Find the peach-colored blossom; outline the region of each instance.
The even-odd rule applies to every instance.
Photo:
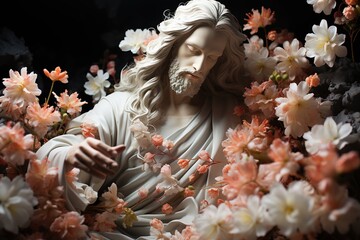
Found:
[[[195,189],[193,187],[189,186],[190,187],[186,187],[184,190],[184,196],[186,197],[190,197],[194,196],[195,192]]]
[[[201,165],[197,166],[197,171],[199,174],[203,174],[207,172],[209,168],[209,165]]]
[[[59,238],[69,240],[77,239],[81,239],[87,237],[86,232],[89,228],[87,226],[83,224],[84,220],[84,217],[79,214],[78,212],[72,211],[67,213],[66,213],[55,219],[55,221],[51,224],[50,229],[53,232],[59,234]]]
[[[188,167],[189,165],[190,160],[188,159],[179,159],[177,163],[180,167],[180,168],[184,169]]]
[[[210,204],[207,200],[203,199],[202,201],[201,199],[200,206],[200,212],[202,212],[205,208],[209,206]]]
[[[0,152],[2,156],[3,160],[11,164],[18,165],[23,165],[26,159],[30,159],[36,156],[31,150],[33,143],[33,136],[30,134],[25,135],[25,131],[21,125],[18,121],[14,126],[10,121],[6,125],[0,126]]]
[[[154,228],[159,231],[163,231],[164,227],[164,226],[161,220],[157,219],[158,218],[153,218],[150,222],[150,226]]]
[[[149,192],[149,190],[147,188],[143,187],[141,187],[138,192],[138,194],[140,198],[140,199],[144,199],[148,196]]]
[[[105,211],[103,212],[95,215],[95,222],[92,230],[96,231],[105,232],[113,232],[116,228],[117,226],[115,222],[118,218],[118,215],[116,214]]]
[[[255,111],[261,110],[264,113],[265,117],[270,117],[274,116],[275,112],[275,109],[274,109],[276,105],[275,100],[279,95],[280,93],[276,86],[272,80],[269,80],[264,82],[259,85],[257,82],[253,82],[251,86],[251,88],[246,88],[246,92],[242,95],[245,97],[244,102],[249,108],[250,110]]]
[[[36,81],[37,75],[32,72],[28,74],[27,72],[27,68],[23,67],[21,70],[21,74],[17,71],[9,70],[9,78],[4,78],[3,83],[5,86],[3,93],[5,97],[10,98],[13,104],[21,107],[25,107],[28,103],[37,101],[37,96],[41,95],[41,91],[38,87]]]
[[[343,14],[347,20],[351,21],[355,19],[356,18],[358,13],[357,12],[355,8],[352,6],[350,5],[346,7],[343,10]]]
[[[81,112],[82,110],[82,105],[87,104],[86,100],[81,102],[81,99],[78,98],[78,93],[76,92],[72,93],[69,97],[68,93],[67,88],[65,91],[58,96],[54,91],[53,94],[57,101],[57,106],[62,109],[66,110],[66,112],[73,116],[75,116]]]
[[[101,197],[100,199],[101,201],[99,204],[99,206],[103,207],[105,209],[110,212],[114,211],[117,213],[122,213],[122,212],[124,208],[127,204],[124,200],[118,197],[118,193],[117,186],[115,183],[112,183],[110,187],[108,187],[108,191],[104,192]]]
[[[166,203],[162,206],[161,212],[162,210],[162,213],[167,215],[172,213],[173,212],[173,208],[170,204]]]
[[[80,169],[78,168],[72,168],[72,169],[66,172],[65,177],[66,180],[68,184],[72,184],[73,182],[78,180],[78,176],[80,172]]]
[[[274,41],[276,39],[277,33],[275,30],[271,30],[273,31],[269,31],[267,37],[267,39],[271,40],[269,41]]]
[[[189,182],[193,182],[196,178],[196,174],[194,173],[190,175],[188,179],[189,179]]]
[[[317,87],[320,83],[320,79],[317,73],[314,74],[307,77],[306,78],[305,80],[307,84],[311,87]]]
[[[36,208],[33,215],[31,219],[31,225],[32,229],[38,229],[42,227],[49,229],[54,220],[59,217],[68,210],[65,209],[65,200],[61,199],[54,200],[52,199],[45,199],[49,197],[48,196],[44,198],[45,197],[41,197],[37,196],[40,201],[40,202]]]
[[[158,134],[157,134],[153,136],[152,135],[151,140],[152,144],[156,147],[158,147],[162,146],[164,138],[163,140],[163,136],[162,136]]]
[[[13,103],[12,99],[9,98],[4,96],[0,96],[0,106],[1,112],[10,118],[15,121],[17,121],[23,113],[24,113],[27,106],[28,105],[21,107]]]
[[[359,154],[355,151],[350,151],[350,152],[342,154],[338,160],[337,161],[335,165],[336,172],[340,173],[344,173],[352,171],[360,167],[360,161]]]
[[[99,137],[98,132],[98,130],[95,124],[88,122],[82,122],[80,126],[82,134],[85,138],[90,137],[97,138]]]
[[[44,74],[53,81],[61,81],[63,83],[68,83],[68,76],[67,71],[64,71],[62,72],[60,67],[59,66],[55,68],[56,69],[50,72],[46,69],[43,69]]]
[[[250,193],[254,191],[257,186],[255,182],[257,175],[258,170],[257,164],[254,159],[249,159],[248,161],[232,163],[223,168],[222,174],[223,178],[222,182],[226,185],[222,188],[223,193],[229,200],[233,199],[237,197],[243,193]]]
[[[248,22],[244,26],[243,30],[251,30],[250,34],[254,34],[257,33],[259,28],[261,27],[265,27],[272,24],[275,20],[274,14],[269,7],[269,9],[262,7],[261,11],[261,15],[258,10],[256,10],[252,9],[252,14],[247,12],[246,16],[249,18],[245,19]]]
[[[59,111],[55,110],[53,106],[44,105],[46,106],[41,107],[38,102],[34,103],[30,103],[27,110],[26,116],[25,116],[27,124],[28,124],[35,129],[35,131],[39,138],[43,138],[47,132],[50,126],[54,125],[53,124],[61,121],[61,119]]]
[[[353,6],[357,4],[358,2],[358,0],[345,0],[345,3],[349,5],[353,5]]]
[[[155,191],[159,193],[163,192],[165,196],[176,194],[183,191],[184,190],[183,187],[180,186],[179,182],[175,177],[171,175],[171,168],[169,164],[166,164],[161,167],[160,173],[163,180],[163,181],[157,184],[156,187]]]
[[[235,106],[233,112],[234,115],[239,117],[240,116],[244,114],[245,112],[245,110],[243,106],[237,105],[239,106]]]
[[[199,154],[198,155],[199,159],[204,161],[209,162],[211,161],[211,157],[209,153],[205,150],[201,150]]]
[[[93,65],[91,65],[89,70],[90,72],[91,73],[95,75],[96,75],[99,69],[99,66],[95,64]]]
[[[207,190],[207,192],[210,198],[216,199],[219,195],[220,191],[219,192],[219,188],[211,188]]]
[[[331,144],[327,145],[329,146],[324,147],[316,153],[306,158],[302,161],[305,165],[305,174],[308,178],[310,182],[314,185],[324,179],[333,177],[335,174],[335,166],[338,159],[338,155],[335,147]]]
[[[164,146],[162,147],[168,148],[166,149],[171,150],[174,146],[174,142],[170,140],[166,140],[168,139],[164,140],[162,145]]]

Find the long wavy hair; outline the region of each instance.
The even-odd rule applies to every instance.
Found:
[[[144,124],[152,125],[161,120],[163,105],[169,95],[169,90],[168,74],[169,66],[179,47],[191,33],[199,27],[206,26],[211,27],[217,31],[220,31],[227,36],[228,41],[222,56],[218,59],[216,64],[209,73],[206,80],[200,90],[210,94],[218,94],[225,92],[240,95],[242,94],[242,81],[244,56],[243,41],[247,38],[241,32],[240,25],[237,20],[223,4],[214,0],[191,0],[186,3],[179,5],[174,14],[164,11],[165,19],[157,27],[159,33],[159,37],[148,44],[146,53],[146,57],[132,66],[123,73],[121,79],[120,84],[116,87],[116,91],[129,91],[133,93],[126,110],[130,112],[132,121],[139,118]]]

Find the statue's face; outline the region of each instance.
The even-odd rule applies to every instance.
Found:
[[[222,55],[226,45],[226,39],[224,35],[219,33],[208,27],[198,27],[180,46],[176,57],[170,65],[169,74],[171,88],[178,94],[186,95],[192,97],[198,92],[202,84],[206,78],[209,72],[216,63],[218,58]]]

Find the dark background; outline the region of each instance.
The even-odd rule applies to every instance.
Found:
[[[133,58],[130,52],[122,52],[117,46],[124,37],[126,30],[131,29],[156,27],[163,19],[163,12],[167,9],[173,12],[182,0],[161,0],[151,1],[145,0],[64,0],[60,1],[42,0],[37,1],[21,0],[13,0],[2,4],[0,11],[0,24],[1,30],[0,37],[0,78],[8,77],[8,69],[19,70],[23,66],[28,66],[28,72],[33,71],[38,74],[38,84],[46,95],[50,85],[50,80],[44,79],[43,68],[51,70],[58,66],[69,73],[69,84],[56,83],[56,88],[66,88],[72,91],[77,91],[82,99],[91,102],[90,97],[85,94],[83,85],[87,81],[86,74],[91,64],[100,62],[106,52],[116,54],[118,70]],[[252,9],[270,8],[275,12],[276,22],[271,28],[286,28],[291,32],[295,32],[295,37],[304,43],[305,34],[312,33],[312,25],[319,25],[321,18],[327,18],[329,25],[333,25],[333,17],[322,14],[316,14],[313,10],[311,5],[307,4],[305,0],[220,0],[238,19],[242,26],[245,24],[246,13],[250,13]],[[8,36],[12,36],[10,41]]]

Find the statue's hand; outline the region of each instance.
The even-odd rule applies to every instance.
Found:
[[[66,163],[85,171],[97,177],[104,178],[108,175],[114,174],[116,169],[118,166],[117,162],[113,160],[120,153],[125,149],[125,145],[120,145],[112,147],[108,145],[97,139],[89,137],[79,144],[72,147],[69,151],[66,159]]]

